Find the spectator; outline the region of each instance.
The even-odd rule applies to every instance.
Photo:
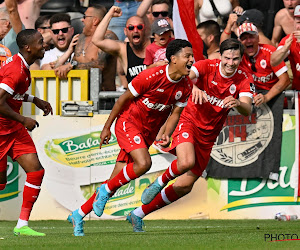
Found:
[[[272,43],[277,47],[280,40],[283,36],[291,34],[293,32],[294,22],[294,14],[295,8],[300,2],[299,0],[283,0],[284,6],[285,8],[282,9],[278,11],[275,17],[274,21],[274,25],[272,37]]]
[[[40,10],[43,4],[44,4],[49,0],[17,0],[17,7],[20,17],[20,18],[26,29],[33,29],[36,20],[39,16],[40,14]],[[1,3],[0,7],[5,7],[5,3]]]
[[[282,0],[239,0],[240,4],[241,7],[245,10],[251,9],[255,9],[259,10],[263,13],[264,17],[263,33],[270,39],[272,38],[272,34],[274,25],[274,18],[277,11],[284,7]]]
[[[0,35],[1,43],[5,46],[10,50],[12,55],[17,54],[19,50],[18,45],[17,47],[16,39],[17,35],[24,27],[22,23],[18,12],[16,0],[5,0],[6,8],[5,7],[0,9]]]
[[[294,16],[294,31],[289,35],[288,35],[281,40],[277,49],[271,56],[271,65],[274,67],[278,65],[287,57],[289,59],[293,75],[292,88],[294,90],[300,91],[300,66],[299,68],[300,57],[299,53],[300,49],[300,5],[297,5],[295,9]]]
[[[290,82],[287,72],[287,68],[284,62],[282,62],[277,66],[273,68],[270,63],[271,54],[277,49],[273,46],[264,44],[259,44],[259,40],[258,31],[255,25],[251,23],[244,23],[238,27],[238,35],[241,42],[245,47],[245,53],[243,57],[241,64],[244,68],[247,68],[251,71],[256,89],[260,92],[265,90],[266,94],[260,93],[254,96],[253,100],[255,105],[258,106],[269,101],[286,89]]]
[[[6,59],[12,56],[10,50],[6,47],[4,45],[0,44],[0,65],[1,67],[2,63],[6,61]]]
[[[41,69],[44,70],[50,70],[55,68],[55,64],[59,58],[60,57],[66,52],[71,42],[74,31],[74,29],[71,25],[70,15],[63,13],[53,15],[50,19],[51,35],[52,40],[54,44],[54,48],[46,52],[44,57],[41,61]]]
[[[66,57],[64,54],[65,60],[69,58],[74,51],[74,58],[73,56],[72,61],[64,65],[65,61],[61,61],[56,66],[55,72],[58,77],[62,78],[66,78],[68,72],[72,69],[82,69],[99,68],[102,72],[101,91],[115,91],[116,89],[115,81],[116,69],[117,57],[113,55],[107,53],[103,51],[96,46],[92,42],[92,37],[94,34],[97,27],[105,15],[106,14],[106,10],[104,6],[95,4],[87,8],[82,19],[83,25],[84,25],[82,34],[80,34],[75,49],[74,46],[70,45]],[[110,99],[106,99],[105,103],[101,109],[111,109],[114,104],[114,98]],[[118,40],[117,36],[111,31],[106,31],[105,35],[105,39]]]
[[[168,64],[167,60],[166,59],[166,48],[170,41],[174,40],[174,38],[172,38],[172,33],[173,31],[170,25],[166,19],[156,19],[152,24],[152,33],[154,37],[154,39],[153,43],[152,43],[146,47],[146,54],[144,62],[145,65],[147,65],[147,68],[150,68],[163,65]]]
[[[124,30],[125,34],[128,38],[129,42],[123,43],[104,38],[105,32],[112,17],[122,16],[122,12],[117,14],[115,11],[116,6],[113,6],[108,12],[98,26],[92,40],[94,44],[102,50],[110,54],[118,56],[121,62],[123,69],[126,74],[127,80],[129,84],[133,78],[146,68],[146,67],[143,63],[145,56],[146,47],[150,44],[150,39],[146,38],[145,23],[142,17],[135,16],[132,17],[127,20],[126,27]]]
[[[135,1],[129,0],[115,0],[113,5],[121,8],[123,13],[121,17],[119,18],[113,18],[110,23],[108,29],[114,32],[117,36],[120,41],[124,41],[125,39],[124,29],[127,21],[130,17],[136,15],[137,11],[138,8],[141,3],[142,0]]]
[[[252,23],[256,26],[258,30],[259,40],[260,43],[265,44],[273,45],[273,44],[270,39],[268,39],[265,35],[262,30],[262,28],[264,25],[264,17],[261,11],[255,9],[252,9],[244,11],[242,15],[238,15],[235,13],[231,13],[225,29],[224,30],[221,36],[221,41],[223,41],[230,37],[232,32],[234,32],[236,36],[236,34],[238,25],[240,25],[245,22],[248,23]]]
[[[227,23],[219,23],[221,22],[220,18],[228,16],[232,11],[232,10],[237,13],[240,14],[244,11],[243,10],[239,5],[239,1],[237,0],[196,0],[194,1],[195,5],[195,9],[196,23],[197,25],[202,22],[209,20],[213,20],[218,22],[219,25],[225,27]],[[218,13],[219,15],[220,16],[215,15]],[[215,5],[215,10],[214,8]],[[219,16],[219,20],[218,19]]]
[[[51,36],[50,25],[50,15],[47,15],[38,17],[35,23],[35,29],[39,31],[42,35],[44,40],[45,46],[44,46],[46,51],[50,50],[53,45]],[[30,66],[30,70],[39,70],[40,68],[40,60],[38,59]]]
[[[199,24],[198,23],[197,30],[207,49],[207,58],[210,59],[220,59],[220,53],[219,49],[220,39],[221,31],[220,33],[220,28],[217,22],[212,20],[208,20]]]

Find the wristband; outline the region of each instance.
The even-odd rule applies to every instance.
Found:
[[[27,100],[27,102],[32,102],[33,104],[34,96],[32,95],[28,95]]]
[[[223,32],[228,35],[231,35],[232,32],[228,33],[229,32],[226,32],[225,28]]]

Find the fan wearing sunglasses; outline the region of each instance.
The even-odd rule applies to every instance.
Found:
[[[239,39],[245,48],[245,53],[241,62],[241,66],[248,69],[251,73],[253,77],[256,90],[258,90],[258,94],[254,96],[253,100],[255,105],[258,106],[268,102],[285,90],[290,83],[289,77],[287,73],[287,67],[283,61],[278,66],[272,67],[270,61],[271,55],[276,49],[274,46],[266,44],[259,44],[259,37],[257,27],[252,23],[244,23],[238,27],[238,35]]]
[[[133,16],[128,19],[124,28],[124,32],[128,39],[128,42],[124,43],[123,42],[113,41],[105,38],[105,33],[107,29],[112,18],[119,18],[122,14],[122,9],[116,6],[112,6],[100,23],[97,28],[93,36],[92,42],[98,47],[102,50],[110,54],[117,56],[124,72],[128,83],[142,71],[146,68],[143,62],[145,57],[145,53],[146,47],[150,44],[150,40],[147,35],[144,19],[138,16]]]
[[[168,0],[154,0],[151,7],[151,11],[152,17],[150,14],[150,22],[152,23],[157,19],[162,19],[162,18],[167,20],[171,26],[172,27],[173,27],[173,23],[172,20],[169,16],[170,10],[170,1]]]
[[[146,54],[145,58],[144,63],[149,68],[168,64],[168,61],[166,59],[166,49],[167,45],[175,38],[172,38],[172,31],[173,31],[170,25],[166,19],[158,19],[153,22],[152,27],[152,33],[154,37],[154,41],[146,48]]]
[[[54,48],[50,50],[46,51],[44,58],[41,61],[41,69],[44,70],[52,70],[58,59],[66,52],[69,47],[70,43],[71,43],[74,32],[74,28],[71,26],[71,22],[70,15],[64,13],[60,13],[58,14],[54,14],[50,19],[50,26],[51,32],[50,30],[52,40],[54,45]]]

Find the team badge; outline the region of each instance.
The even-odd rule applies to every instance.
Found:
[[[267,61],[263,59],[263,60],[260,61],[260,66],[264,69],[265,69],[267,64],[266,62]]]
[[[190,135],[186,132],[183,132],[182,135],[183,138],[187,139],[189,136]]]
[[[141,142],[141,138],[139,136],[135,136],[134,138],[134,142],[137,144],[140,144]]]
[[[178,100],[181,98],[182,94],[182,92],[180,91],[178,91],[175,96],[175,99]]]
[[[230,90],[230,94],[234,94],[236,91],[236,86],[237,85],[233,84],[230,86],[229,92]]]

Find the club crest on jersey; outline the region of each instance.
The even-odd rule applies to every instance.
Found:
[[[189,137],[189,133],[185,132],[183,132],[182,135],[183,138],[187,139]]]
[[[181,91],[177,91],[176,96],[175,94],[175,99],[178,100],[182,97],[182,92]]]
[[[231,85],[229,90],[231,94],[234,94],[236,91],[236,86],[237,85],[233,84]]]
[[[139,136],[135,136],[134,138],[134,142],[137,144],[140,144],[141,142],[141,138]]]
[[[265,69],[267,64],[266,62],[267,61],[263,59],[263,60],[260,61],[260,66],[264,69]]]

